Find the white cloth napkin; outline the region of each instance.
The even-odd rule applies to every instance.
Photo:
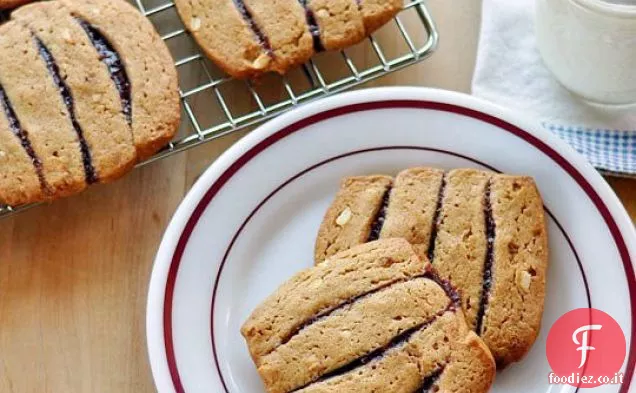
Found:
[[[626,109],[607,109],[589,105],[570,93],[559,84],[544,64],[536,46],[534,26],[534,0],[483,0],[482,26],[476,68],[472,85],[473,94],[499,104],[519,110],[540,120],[546,129],[556,133],[568,142],[578,151],[586,156],[591,163],[601,170],[621,175],[636,175],[636,108]]]

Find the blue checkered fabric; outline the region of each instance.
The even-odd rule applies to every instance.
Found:
[[[560,137],[572,146],[576,151],[585,156],[590,163],[598,169],[603,172],[614,175],[636,177],[636,130],[631,131],[626,130],[593,129],[581,127],[573,127],[557,125],[543,122],[543,126],[551,131]]]

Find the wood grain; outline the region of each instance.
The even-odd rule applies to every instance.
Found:
[[[145,340],[145,306],[147,287],[153,259],[163,232],[179,202],[202,171],[243,134],[236,134],[140,169],[115,184],[96,187],[80,196],[36,208],[0,222],[0,393],[52,392],[139,393],[155,391],[148,364]],[[480,16],[480,2],[476,0],[457,2],[430,0],[430,6],[441,33],[440,47],[435,55],[423,63],[377,81],[372,85],[417,85],[438,87],[465,92],[469,90],[476,50]],[[636,220],[636,180],[612,179],[610,183],[625,204],[632,217]]]

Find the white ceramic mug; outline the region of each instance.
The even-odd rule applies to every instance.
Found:
[[[536,32],[539,49],[546,65],[567,89],[589,101],[601,104],[618,105],[636,103],[636,0],[536,0]]]

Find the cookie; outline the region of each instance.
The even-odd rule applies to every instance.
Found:
[[[255,34],[245,21],[239,9],[233,1],[216,1],[212,7],[212,0],[174,0],[178,11],[184,24],[200,45],[205,54],[227,73],[240,78],[247,78],[260,72],[268,67],[271,60],[270,56],[265,52],[262,34]]]
[[[0,176],[3,187],[0,193],[0,203],[16,205],[53,199],[77,193],[93,183],[112,181],[129,171],[137,161],[151,155],[168,142],[178,130],[180,110],[176,70],[165,45],[147,20],[125,1],[87,0],[61,0],[31,4],[12,11],[11,20],[2,25],[0,37],[0,117]],[[129,27],[122,29],[122,23]]]
[[[6,114],[0,117],[0,199],[12,204],[24,200],[33,200],[42,199],[43,188],[46,184],[42,175],[42,163],[35,158],[32,143],[26,139],[21,124],[17,121],[11,105],[2,86],[0,86],[0,113]],[[3,33],[2,29],[0,27],[0,33]]]
[[[0,26],[0,84],[2,88],[3,123],[10,123],[10,132],[3,132],[0,142],[0,154],[3,158],[0,168],[0,177],[4,185],[0,190],[0,202],[14,205],[43,200],[50,197],[71,195],[82,190],[86,187],[85,163],[82,154],[78,135],[70,119],[57,85],[51,76],[30,31],[19,23],[9,22]],[[18,153],[8,154],[18,141],[23,149],[20,154],[32,161],[32,167],[28,171],[16,173],[17,168],[11,158]],[[39,190],[31,188],[35,183],[26,179],[33,176],[34,171],[39,179],[37,185]]]
[[[272,71],[283,74],[292,68],[308,61],[315,53],[325,50],[338,50],[357,43],[394,17],[403,8],[402,0],[277,0],[273,1],[257,0],[175,0],[176,7],[185,25],[206,54],[228,74],[238,78],[250,78]]]
[[[429,224],[432,238],[426,255],[430,261],[434,261],[436,269],[442,276],[453,280],[454,285],[462,289],[463,295],[462,304],[469,328],[479,331],[477,325],[484,288],[484,267],[488,262],[488,238],[492,235],[486,225],[485,191],[492,175],[486,172],[470,170],[453,170],[444,176],[440,189],[438,207],[435,226]]]
[[[403,4],[403,0],[358,0],[364,23],[365,29],[368,32],[372,32],[378,29],[391,20],[402,8]]]
[[[241,3],[244,8],[243,18],[252,21],[253,29],[258,29],[263,36],[267,46],[270,48],[266,50],[271,60],[268,65],[268,69],[282,73],[295,65],[305,63],[313,54],[313,40],[307,22],[303,5],[297,0],[237,0],[236,4]]]
[[[314,48],[316,51],[327,50],[338,50],[355,44],[359,42],[365,37],[366,33],[365,23],[361,9],[355,0],[309,0],[304,2],[307,12],[307,22],[313,35],[314,43]]]
[[[181,111],[177,71],[172,57],[167,47],[149,20],[141,15],[136,8],[122,0],[60,0],[80,22],[89,35],[94,46],[108,62],[113,62],[112,71],[121,81],[115,82],[122,98],[131,108],[123,110],[131,121],[134,142],[139,160],[147,159],[171,141],[179,128]]]
[[[460,169],[447,172],[433,168],[413,168],[400,173],[392,183],[385,176],[385,198],[364,199],[365,192],[373,192],[373,188],[362,187],[354,188],[349,184],[368,184],[380,176],[357,177],[345,180],[338,194],[326,214],[318,233],[315,250],[315,262],[320,263],[336,252],[376,238],[389,238],[400,237],[409,241],[422,259],[430,260],[442,278],[449,280],[458,288],[462,296],[461,304],[468,326],[483,338],[501,368],[520,360],[531,348],[539,332],[544,304],[546,271],[548,260],[547,231],[541,197],[532,179],[527,177],[502,175],[470,169]],[[350,220],[337,219],[344,216],[356,217]],[[348,213],[349,211],[362,212],[362,216]]]
[[[502,364],[507,364],[521,358],[534,342],[539,330],[544,304],[546,272],[548,257],[548,243],[543,204],[534,182],[530,177],[497,176],[492,179],[487,192],[492,214],[491,233],[495,236],[490,238],[491,274],[485,275],[488,290],[482,327],[480,334]]]
[[[376,176],[352,177],[344,179],[334,202],[330,207],[325,216],[316,241],[315,250],[316,261],[321,261],[332,255],[357,245],[368,241],[376,218],[379,214],[392,184],[392,177],[380,175]]]
[[[110,75],[81,26],[67,9],[54,2],[39,2],[19,8],[11,14],[12,19],[29,29],[32,34],[52,77],[58,85],[70,119],[80,139],[80,149],[87,164],[87,180],[88,184],[100,181],[106,182],[116,179],[131,169],[136,161],[136,155],[130,128],[123,113],[119,95],[113,85]]]
[[[486,392],[494,379],[495,367],[491,354],[478,336],[467,327],[459,302],[459,296],[449,284],[439,279],[428,263],[418,257],[409,243],[402,239],[383,239],[354,247],[331,257],[324,263],[299,273],[284,284],[255,310],[241,329],[251,355],[269,393],[305,392],[360,392],[379,391],[406,392],[438,390],[448,392]]]
[[[384,218],[384,224],[380,223],[381,227],[376,236],[381,237],[399,237],[406,238],[414,247],[417,253],[424,258],[431,242],[431,223],[435,218],[437,211],[437,202],[439,198],[439,192],[444,176],[443,171],[435,168],[417,168],[400,173],[395,180],[395,186],[391,189],[390,198]]]

